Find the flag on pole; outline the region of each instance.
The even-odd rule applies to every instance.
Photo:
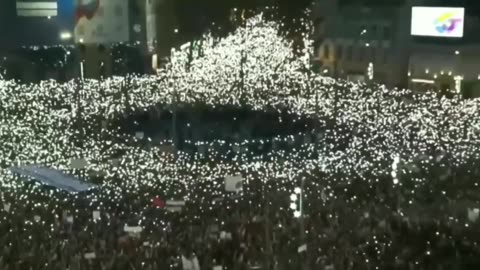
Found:
[[[157,196],[153,198],[152,202],[152,206],[155,208],[159,208],[161,209],[165,208],[165,203],[163,199],[158,196]]]
[[[16,6],[17,16],[26,17],[52,17],[58,15],[58,5],[57,0],[16,0]]]

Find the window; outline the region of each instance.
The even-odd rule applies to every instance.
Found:
[[[387,64],[388,60],[388,50],[384,49],[382,51],[382,59],[384,64]]]
[[[377,25],[373,24],[371,27],[371,33],[369,33],[369,36],[372,37],[376,37],[377,35]]]
[[[346,55],[346,59],[349,61],[352,61],[353,57],[353,48],[351,45],[347,47]]]
[[[358,54],[357,57],[360,62],[363,62],[365,58],[365,48],[363,47],[358,47],[358,51],[357,49]]]
[[[336,57],[339,61],[340,60],[343,58],[343,47],[344,46],[340,45],[337,48]]]
[[[324,57],[325,59],[329,59],[330,57],[330,48],[328,44],[326,44],[324,45],[324,49],[323,54],[324,52]]]
[[[390,40],[391,32],[390,25],[389,27],[388,25],[384,27],[383,39],[386,40]]]
[[[124,14],[122,6],[118,5],[116,6],[115,6],[114,10],[115,16],[120,17],[124,16]]]

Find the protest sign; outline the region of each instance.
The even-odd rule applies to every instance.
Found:
[[[92,216],[93,214],[93,220],[99,220],[101,219],[100,215],[100,211],[93,211]]]
[[[225,191],[230,192],[237,192],[242,190],[243,186],[243,177],[241,176],[226,176],[224,182],[225,180]]]

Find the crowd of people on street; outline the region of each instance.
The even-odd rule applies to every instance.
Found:
[[[262,21],[261,16],[253,18],[230,37],[212,42],[207,35],[201,52],[190,57],[187,49],[174,52],[169,63],[155,76],[132,76],[93,80],[82,79],[61,83],[54,81],[26,84],[0,79],[0,270],[67,269],[71,270],[98,269],[176,269],[191,270],[256,269],[273,270],[307,269],[346,270],[407,269],[411,270],[476,269],[480,266],[478,239],[479,200],[478,169],[480,137],[479,100],[450,99],[377,85],[332,80],[309,72],[307,58],[293,59],[289,43],[278,37],[276,24]],[[21,165],[41,165],[98,185],[80,193],[70,193],[48,180],[12,173],[11,167]]]

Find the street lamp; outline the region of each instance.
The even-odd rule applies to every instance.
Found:
[[[63,40],[70,40],[72,37],[72,33],[71,33],[67,31],[63,32],[61,32],[60,35],[60,39]]]
[[[372,62],[370,62],[367,70],[369,80],[373,80],[374,76],[374,67]]]
[[[291,203],[290,204],[290,210],[291,208],[294,212],[294,216],[295,218],[299,218],[301,217],[303,213],[303,208],[302,210],[303,205],[302,190],[300,187],[296,187],[294,190],[294,194],[293,192],[290,196]],[[297,201],[299,201],[298,205],[297,202]]]
[[[456,76],[454,77],[455,85],[455,89],[457,94],[460,94],[461,92],[462,86],[463,76]]]

